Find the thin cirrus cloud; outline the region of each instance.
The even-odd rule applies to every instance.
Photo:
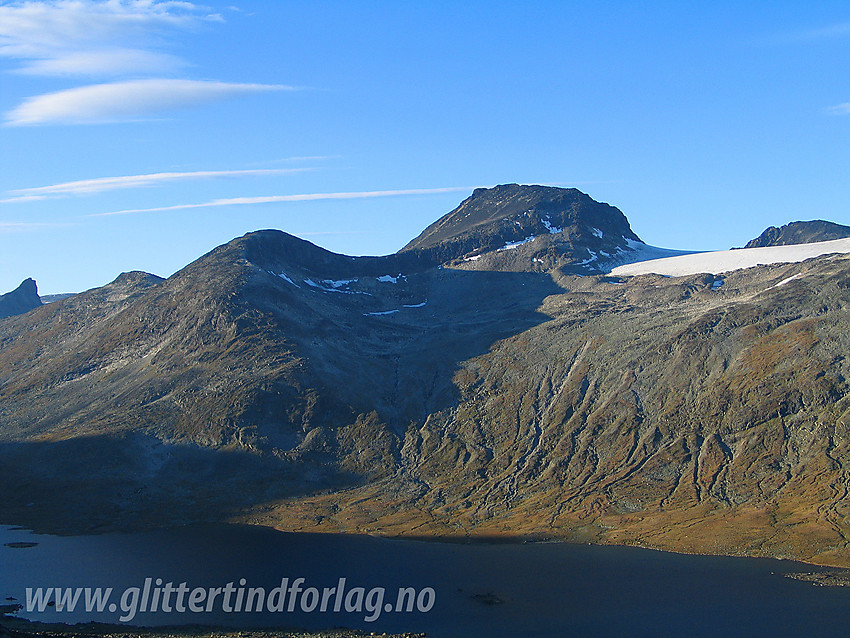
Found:
[[[97,77],[102,82],[27,98],[5,115],[5,126],[25,126],[55,124],[87,124],[144,119],[157,112],[192,106],[239,95],[291,88],[278,85],[171,79],[174,73],[190,65],[167,50],[175,36],[211,23],[223,22],[222,16],[199,4],[183,0],[21,0],[14,2],[0,2],[0,56],[17,61],[18,65],[11,71],[21,74],[61,77]]]
[[[775,46],[802,45],[844,38],[850,35],[850,22],[839,22],[817,27],[799,28],[769,33],[756,38],[753,43],[759,45]]]
[[[255,205],[272,203],[329,200],[360,199],[399,196],[422,195],[436,194],[463,191],[470,191],[478,187],[444,187],[440,188],[369,191],[316,193],[304,194],[217,199],[212,201],[192,204],[183,204],[160,207],[140,209],[130,209],[101,213],[90,214],[89,217],[98,217],[146,213],[175,211],[233,206]]]
[[[850,102],[836,105],[828,108],[827,111],[829,114],[836,115],[850,115]]]
[[[159,74],[177,70],[187,66],[187,62],[176,56],[168,54],[135,49],[111,47],[77,52],[69,52],[59,56],[36,60],[25,64],[17,72],[35,75],[54,76],[86,75],[97,76],[116,76],[130,70],[136,73],[152,73]]]
[[[75,225],[71,223],[28,222],[6,222],[0,221],[0,234],[42,230],[49,228],[65,227]]]
[[[842,22],[819,28],[807,30],[799,33],[797,39],[802,41],[809,40],[817,40],[846,37],[850,35],[850,22]]]
[[[0,200],[0,203],[10,203],[40,200],[49,198],[96,194],[101,192],[153,186],[165,183],[203,179],[257,177],[289,174],[314,170],[308,167],[300,168],[230,170],[179,172],[167,172],[80,180],[38,187],[12,190],[7,193],[13,197]]]
[[[16,108],[6,114],[6,126],[27,126],[51,124],[83,124],[133,120],[148,117],[157,112],[195,106],[236,96],[272,91],[291,90],[296,88],[280,85],[232,83],[212,81],[169,79],[145,79],[84,86],[28,98]]]
[[[168,33],[195,28],[205,22],[222,21],[221,16],[191,2],[162,0],[29,0],[0,5],[0,56],[21,60],[20,73],[39,75],[116,75],[124,73],[161,72],[181,66],[186,63],[174,56],[149,50],[166,42]]]

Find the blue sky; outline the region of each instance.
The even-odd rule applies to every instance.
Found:
[[[81,290],[109,282],[122,271],[140,269],[166,277],[220,243],[261,227],[282,229],[347,255],[393,253],[477,187],[510,182],[574,186],[621,209],[644,241],[659,246],[706,250],[741,245],[770,225],[819,217],[850,225],[850,6],[845,2],[356,2],[232,0],[226,3],[141,0],[0,1],[0,291],[9,291],[31,275],[43,294]]]

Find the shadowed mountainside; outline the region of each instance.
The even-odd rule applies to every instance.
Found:
[[[493,342],[546,320],[537,310],[545,296],[560,290],[550,278],[528,273],[470,272],[434,268],[402,275],[390,269],[399,266],[397,258],[353,258],[330,253],[279,231],[260,231],[221,246],[167,280],[143,273],[125,273],[108,285],[0,322],[0,457],[8,470],[1,481],[6,518],[76,529],[138,525],[141,520],[202,520],[273,498],[359,484],[394,471],[403,434],[409,426],[458,401],[452,376],[460,361],[486,353]],[[228,464],[227,488],[202,466]]]
[[[14,291],[0,295],[0,318],[3,318],[25,313],[41,305],[42,302],[38,295],[36,283],[33,279],[29,278],[21,283]]]

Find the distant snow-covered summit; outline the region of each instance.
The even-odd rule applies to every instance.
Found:
[[[643,261],[613,268],[609,273],[619,276],[627,276],[652,273],[670,276],[683,276],[701,273],[717,274],[762,265],[800,262],[811,258],[834,253],[842,254],[850,252],[850,238],[794,245],[783,245],[697,253]]]

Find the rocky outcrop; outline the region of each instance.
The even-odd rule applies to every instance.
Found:
[[[780,227],[770,226],[759,237],[752,240],[746,244],[745,248],[812,243],[850,237],[850,227],[822,220],[792,222]]]
[[[25,313],[41,305],[42,302],[38,295],[36,281],[28,277],[13,291],[0,296],[0,318],[3,318]]]

